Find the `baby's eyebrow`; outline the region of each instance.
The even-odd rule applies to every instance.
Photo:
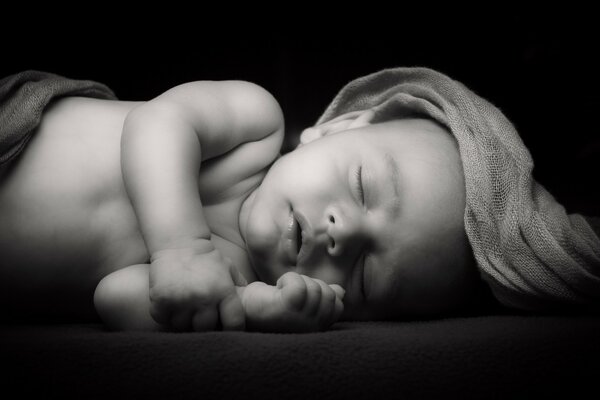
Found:
[[[385,151],[383,159],[386,165],[386,171],[389,171],[391,175],[391,180],[392,186],[394,190],[394,196],[391,201],[392,209],[392,214],[395,219],[400,211],[401,197],[400,199],[401,178],[398,166],[393,156]]]

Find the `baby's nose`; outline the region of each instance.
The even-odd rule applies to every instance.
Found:
[[[351,255],[351,253],[358,253],[363,246],[366,236],[359,218],[345,215],[337,209],[331,208],[325,214],[327,229],[327,251],[331,256],[338,257],[346,255]]]

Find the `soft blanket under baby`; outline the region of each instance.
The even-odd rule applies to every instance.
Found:
[[[50,73],[30,70],[18,73],[7,77],[0,80],[0,165],[4,164],[15,158],[25,147],[40,122],[44,110],[55,98],[67,96],[78,96],[108,99],[116,99],[114,93],[106,86],[100,83],[87,80],[72,80]]]
[[[416,321],[350,322],[336,323],[329,331],[303,334],[283,334],[248,332],[111,332],[97,324],[72,324],[0,326],[0,382],[5,393],[19,393],[18,398],[93,399],[258,399],[262,400],[351,399],[511,399],[594,398],[588,394],[597,392],[600,352],[600,316],[540,316],[494,315]]]
[[[375,122],[398,118],[421,116],[435,120],[450,131],[458,143],[465,176],[466,192],[465,228],[483,279],[489,283],[494,294],[504,305],[529,310],[550,310],[565,306],[590,307],[597,309],[600,304],[600,239],[589,224],[598,224],[598,219],[587,219],[577,214],[568,214],[549,192],[532,177],[533,160],[514,127],[500,110],[458,82],[439,72],[425,68],[396,68],[381,71],[352,81],[340,91],[318,121],[317,126],[349,112],[359,115],[364,112],[364,119]]]

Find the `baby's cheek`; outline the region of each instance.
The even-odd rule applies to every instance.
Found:
[[[251,262],[254,270],[261,281],[271,285],[275,285],[278,279],[287,272],[292,271],[292,268],[283,264],[278,258],[276,252],[272,251],[265,251],[261,252],[256,252],[251,254]]]
[[[295,267],[295,271],[300,274],[308,276],[312,278],[321,280],[328,284],[337,284],[346,289],[348,285],[349,276],[343,268],[339,268],[324,261],[317,261],[311,265]]]

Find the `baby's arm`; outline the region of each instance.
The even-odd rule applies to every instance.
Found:
[[[246,329],[267,332],[307,332],[325,329],[338,320],[343,311],[343,302],[344,291],[339,285],[327,285],[323,282],[289,271],[279,279],[276,286],[271,286],[261,282],[254,282],[246,286],[235,287],[242,302],[246,321]],[[169,329],[157,323],[150,315],[149,284],[149,264],[138,264],[118,270],[105,277],[96,288],[94,302],[97,312],[106,326],[113,330],[128,330],[159,331]]]
[[[263,89],[247,82],[227,81],[223,82],[196,82],[178,86],[131,111],[124,123],[121,146],[121,160],[124,183],[138,219],[143,236],[151,258],[149,281],[149,292],[152,316],[158,323],[180,329],[213,329],[219,316],[225,328],[240,329],[243,318],[241,306],[234,287],[235,267],[226,261],[210,241],[211,234],[204,215],[198,189],[199,170],[202,162],[229,152],[242,144],[253,147],[255,158],[240,161],[240,179],[244,179],[261,170],[272,161],[260,155],[277,155],[283,132],[283,120],[280,108],[271,95]]]

